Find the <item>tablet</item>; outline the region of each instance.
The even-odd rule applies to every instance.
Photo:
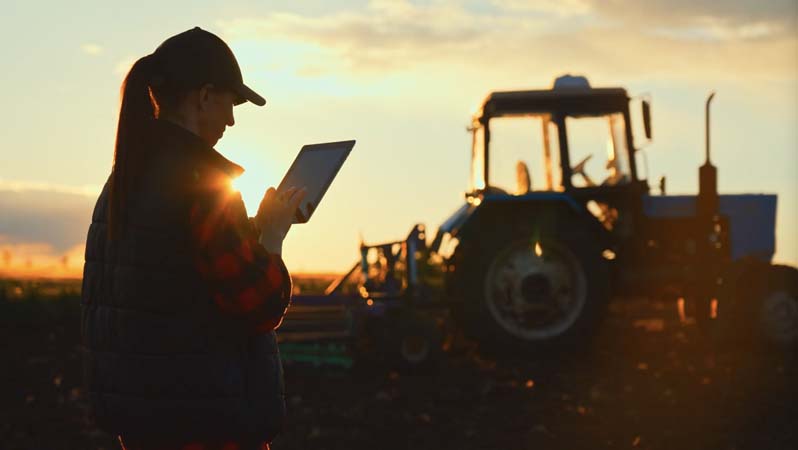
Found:
[[[305,198],[296,212],[293,223],[306,223],[317,208],[322,198],[340,169],[355,144],[355,140],[306,145],[302,148],[285,175],[277,189],[279,193],[291,187],[301,188],[305,187],[307,191]]]

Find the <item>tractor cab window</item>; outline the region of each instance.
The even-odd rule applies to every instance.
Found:
[[[624,116],[620,113],[601,116],[581,117],[566,117],[566,126],[572,175],[571,182],[574,187],[612,186],[631,182],[631,168],[628,156]]]
[[[490,122],[490,137],[488,161],[488,173],[489,189],[515,195],[522,195],[535,191],[544,191],[561,190],[561,172],[559,168],[559,148],[557,128],[547,115],[535,115],[492,118]]]

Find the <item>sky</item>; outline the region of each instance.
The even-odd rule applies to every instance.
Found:
[[[484,95],[495,90],[549,88],[555,76],[567,73],[584,75],[596,87],[625,87],[631,95],[646,94],[652,99],[654,141],[638,154],[638,164],[653,186],[665,174],[669,193],[696,193],[698,166],[703,163],[705,97],[714,89],[712,142],[721,193],[773,193],[779,195],[776,261],[798,263],[798,132],[798,4],[793,0],[758,1],[664,0],[322,1],[260,1],[122,2],[100,1],[46,2],[4,0],[0,21],[0,53],[3,59],[0,134],[5,139],[0,155],[0,266],[34,274],[79,274],[91,209],[111,167],[121,81],[134,60],[153,51],[165,38],[198,25],[223,37],[236,54],[247,84],[268,99],[266,108],[246,104],[236,108],[236,124],[215,148],[247,170],[236,183],[252,213],[267,186],[277,185],[302,144],[357,138],[358,143],[309,224],[294,225],[284,245],[284,258],[291,272],[343,272],[357,259],[360,239],[373,243],[404,238],[415,223],[425,223],[432,231],[462,204],[469,178],[470,136],[465,130]]]

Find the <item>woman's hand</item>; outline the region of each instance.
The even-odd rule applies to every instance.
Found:
[[[297,209],[307,193],[305,188],[299,189],[292,187],[283,192],[279,193],[271,186],[266,192],[259,206],[255,221],[261,232],[260,243],[269,253],[282,254],[282,243],[290,228]]]

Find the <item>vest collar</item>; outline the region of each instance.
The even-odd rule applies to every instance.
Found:
[[[199,137],[190,131],[172,122],[165,120],[154,119],[152,128],[157,139],[156,142],[168,142],[169,146],[192,152],[196,156],[206,161],[232,178],[240,176],[244,172],[244,168],[234,163],[223,156]]]

